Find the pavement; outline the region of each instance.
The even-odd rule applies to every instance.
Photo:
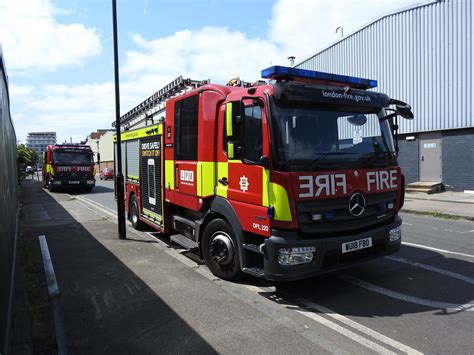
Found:
[[[470,220],[474,220],[474,193],[470,193],[446,191],[444,192],[434,194],[414,193],[406,193],[405,199],[405,203],[402,210],[409,213],[429,213],[462,218]]]
[[[472,332],[474,324],[474,223],[470,221],[437,218],[403,213],[403,244],[400,252],[339,272],[291,283],[273,283],[249,277],[236,284],[216,279],[201,261],[173,245],[164,237],[150,231],[138,232],[127,225],[127,240],[118,240],[116,218],[113,212],[113,181],[98,182],[98,188],[91,193],[52,193],[42,190],[39,183],[28,179],[22,183],[23,200],[21,230],[24,247],[18,262],[24,269],[15,289],[13,353],[55,353],[54,332],[38,246],[38,234],[46,236],[60,291],[59,298],[69,353],[78,353],[257,353],[261,354],[298,353],[349,353],[353,354],[382,353],[473,353]],[[427,201],[407,196],[407,203]]]

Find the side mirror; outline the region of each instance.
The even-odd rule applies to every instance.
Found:
[[[404,102],[396,99],[390,99],[389,102],[390,105],[395,105],[396,107],[396,113],[406,119],[414,119],[414,116],[411,109],[411,106]]]
[[[403,105],[396,105],[396,109],[398,114],[404,118],[409,120],[414,119],[414,116],[412,111],[411,110],[411,106],[407,104]]]

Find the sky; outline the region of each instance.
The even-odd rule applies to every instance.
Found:
[[[247,81],[259,80],[261,70],[273,65],[288,65],[287,56],[295,56],[298,63],[339,39],[342,34],[335,29],[342,25],[345,36],[381,16],[398,9],[418,3],[423,0],[147,0],[117,0],[118,18],[121,115],[179,76],[198,80],[207,79],[222,84],[237,76]],[[79,142],[98,129],[110,129],[115,118],[112,21],[112,0],[0,0],[0,38],[9,81],[11,111],[18,140],[24,144],[28,132],[56,131],[59,142],[70,141]]]

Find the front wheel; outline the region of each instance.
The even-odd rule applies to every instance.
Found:
[[[144,228],[144,224],[139,218],[139,207],[135,195],[131,195],[129,208],[130,220],[133,226],[136,230],[141,230]]]
[[[208,267],[214,275],[222,279],[233,281],[240,279],[243,275],[240,262],[238,244],[233,230],[227,222],[221,219],[215,219],[208,224],[203,232],[202,243],[202,252]]]

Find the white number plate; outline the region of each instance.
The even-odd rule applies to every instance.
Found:
[[[346,253],[358,250],[367,248],[372,247],[372,240],[369,236],[369,238],[366,238],[358,240],[347,242],[342,244],[342,253]]]
[[[80,184],[80,181],[69,181],[69,184]]]

